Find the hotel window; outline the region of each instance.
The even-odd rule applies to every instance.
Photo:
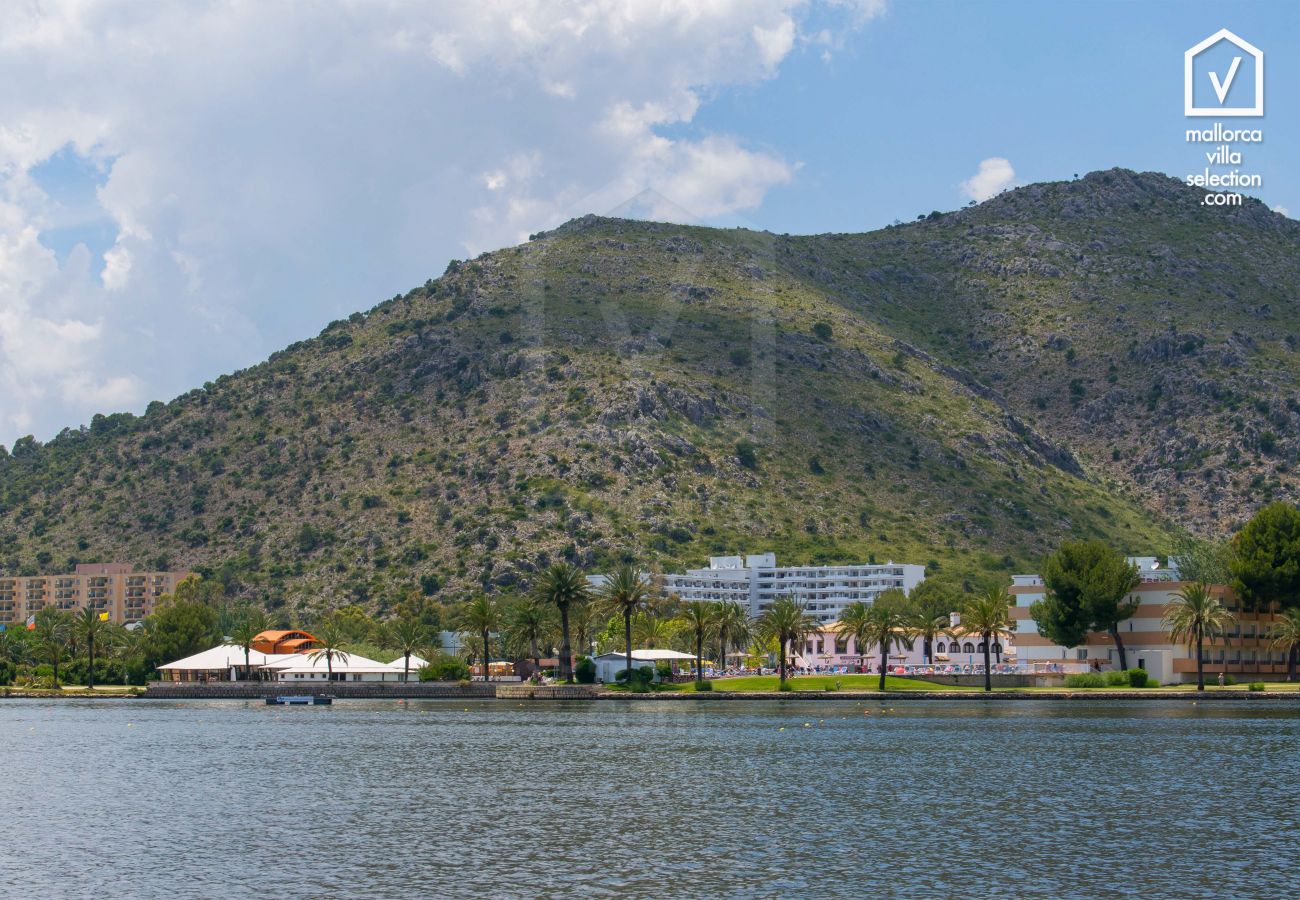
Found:
[[[946,653],[946,646],[943,641],[939,641],[936,646],[935,653]]]
[[[969,653],[974,653],[974,648],[971,642],[965,642],[963,645],[962,652]]]

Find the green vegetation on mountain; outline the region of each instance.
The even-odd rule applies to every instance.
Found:
[[[703,563],[710,554],[775,550],[784,562],[913,561],[970,582],[1033,567],[1064,538],[1101,538],[1133,552],[1168,552],[1181,531],[1224,533],[1267,499],[1295,497],[1300,411],[1296,398],[1300,226],[1252,201],[1237,210],[1199,207],[1201,193],[1162,176],[1113,170],[1074,181],[1021,188],[972,208],[866,234],[799,237],[586,217],[516,246],[450,265],[442,277],[338,323],[256,365],[135,415],[104,415],[43,445],[26,438],[0,457],[0,572],[56,572],[77,561],[124,560],[141,566],[201,568],[235,594],[289,610],[357,603],[384,612],[412,588],[448,598],[531,587],[541,569],[563,560],[593,571],[631,558],[670,570]]]

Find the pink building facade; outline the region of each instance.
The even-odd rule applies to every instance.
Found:
[[[865,661],[853,638],[840,635],[831,625],[808,637],[800,646],[791,647],[793,663],[797,668],[817,672],[876,672],[880,661],[879,648],[868,646]],[[923,641],[916,638],[911,649],[892,647],[889,659],[890,668],[921,669],[932,667],[943,669],[983,666],[983,642],[978,635],[939,635],[932,648],[932,659],[925,659]],[[1004,636],[990,647],[991,663],[1009,665],[1015,662],[1015,650],[1010,638]]]

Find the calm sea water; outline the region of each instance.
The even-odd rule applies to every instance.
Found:
[[[288,708],[229,702],[0,702],[0,848],[0,893],[21,897],[446,896],[824,897],[899,896],[1279,896],[1293,893],[1300,854],[1300,707],[1270,703],[896,702],[790,701],[574,703],[527,707],[504,703],[345,701],[330,707]]]

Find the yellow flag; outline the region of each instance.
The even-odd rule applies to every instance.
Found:
[[[99,615],[99,619],[103,621],[107,621],[110,617],[108,612],[101,612]]]

